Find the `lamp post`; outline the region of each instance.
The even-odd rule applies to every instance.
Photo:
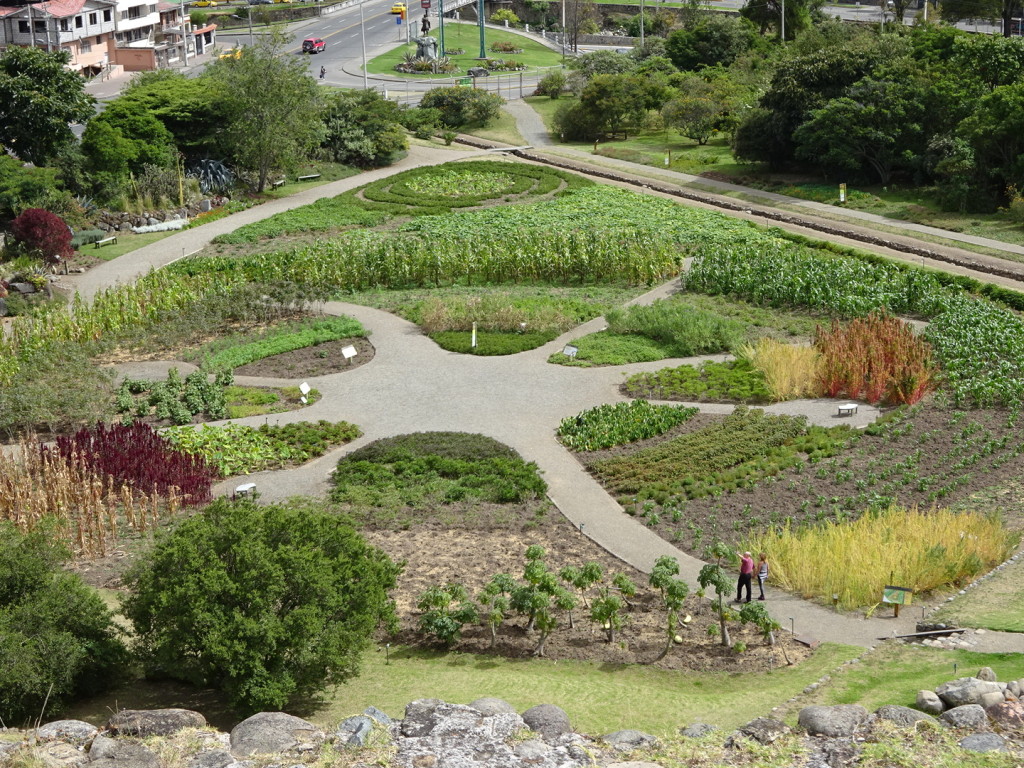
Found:
[[[484,0],[478,0],[478,5],[477,10],[478,16],[479,34],[480,50],[479,59],[487,59],[485,39],[484,14]]]
[[[365,26],[363,4],[363,0],[360,0],[359,5],[360,27],[361,50],[362,60],[363,84],[364,90],[368,90],[367,62],[366,55],[365,30]]]
[[[781,0],[781,41],[784,46],[785,43],[785,0]]]
[[[444,0],[439,0],[438,18],[439,22],[438,34],[439,40],[439,56],[444,57],[446,48],[445,45],[444,20]]]
[[[188,66],[188,35],[186,31],[186,20],[190,17],[186,16],[184,0],[181,0],[180,5],[182,41],[184,60],[184,65]]]
[[[642,51],[645,44],[645,31],[644,0],[640,0],[640,45]]]
[[[254,41],[252,25],[251,14],[251,6],[246,6],[247,13],[246,18],[248,23],[248,27],[250,42],[250,47],[254,46]],[[232,14],[232,18],[237,20],[241,20],[240,16]]]

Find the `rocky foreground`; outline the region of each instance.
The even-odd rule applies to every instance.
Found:
[[[1019,766],[1024,762],[1024,681],[999,682],[988,667],[975,676],[951,681],[917,696],[918,709],[887,704],[872,714],[859,705],[813,706],[801,709],[796,730],[773,718],[758,718],[729,735],[706,723],[681,727],[678,738],[662,740],[637,730],[622,730],[595,738],[575,733],[564,710],[544,703],[520,714],[504,700],[484,697],[464,706],[427,698],[408,703],[402,720],[394,720],[376,707],[344,720],[330,733],[301,718],[278,712],[259,713],[241,722],[227,734],[208,727],[202,714],[182,709],[122,710],[102,728],[77,720],[58,720],[32,730],[0,730],[0,766],[17,768],[343,768],[362,766],[394,766],[402,768],[583,768],[672,768],[676,766],[746,765],[811,768],[896,764],[947,765],[954,749],[958,765]]]

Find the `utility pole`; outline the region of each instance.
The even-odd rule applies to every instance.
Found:
[[[487,58],[485,38],[484,13],[484,0],[478,0],[478,7],[477,7],[479,31],[480,53],[479,58],[482,60]]]
[[[446,48],[445,45],[444,22],[444,0],[439,0],[439,8],[438,12],[439,22],[438,34],[439,40],[439,57],[444,57]]]
[[[188,66],[188,58],[189,36],[186,31],[186,21],[189,17],[185,14],[185,7],[184,0],[180,0],[180,11],[181,17],[180,21],[184,60],[184,65]]]
[[[785,35],[785,0],[781,0],[781,41],[784,46],[786,38]]]
[[[360,0],[359,5],[362,60],[363,84],[364,90],[368,89],[367,64],[365,38],[365,26],[363,4],[363,0]]]
[[[640,43],[641,51],[644,47],[645,43],[645,27],[644,4],[644,0],[640,0]]]

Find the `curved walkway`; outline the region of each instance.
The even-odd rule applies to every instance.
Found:
[[[658,556],[669,555],[678,559],[683,577],[693,585],[703,563],[682,552],[628,515],[557,441],[553,432],[561,419],[602,403],[626,400],[617,389],[625,374],[715,357],[662,361],[607,368],[575,368],[548,364],[545,360],[565,343],[602,327],[603,320],[592,321],[537,349],[507,357],[477,357],[444,351],[422,334],[416,326],[389,313],[359,305],[332,302],[324,306],[327,312],[354,315],[369,331],[377,352],[372,362],[349,371],[307,379],[324,394],[321,400],[303,410],[237,421],[255,426],[271,419],[278,423],[316,419],[347,420],[362,427],[366,436],[301,467],[249,476],[265,499],[275,500],[297,495],[324,495],[330,471],[340,456],[368,442],[395,434],[431,430],[480,432],[508,444],[539,466],[549,486],[549,495],[556,507],[585,535],[621,559],[647,572]],[[466,157],[466,152],[414,147],[401,163],[304,192],[159,241],[69,280],[85,297],[116,281],[127,281],[207,244],[213,236],[327,195],[333,195],[406,168]],[[913,630],[913,611],[906,611],[900,620],[877,618],[869,620],[844,616],[777,590],[769,590],[768,609],[782,625],[818,639],[872,647],[880,637]],[[811,401],[776,405],[769,410],[806,413],[817,423],[832,423],[833,401]],[[634,300],[648,303],[677,289],[672,281]],[[864,406],[858,415],[842,423],[868,424],[878,413]],[[237,478],[223,482],[216,490],[227,494],[238,482]]]

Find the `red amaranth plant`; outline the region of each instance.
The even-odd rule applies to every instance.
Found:
[[[99,422],[95,427],[83,429],[71,436],[57,437],[55,449],[62,458],[82,462],[108,478],[111,486],[129,483],[135,490],[167,496],[174,487],[185,505],[196,505],[208,502],[211,498],[211,488],[215,472],[202,458],[177,450],[151,427],[143,423],[109,426]]]
[[[880,313],[873,313],[863,318],[856,318],[844,326],[835,320],[829,329],[817,328],[815,344],[821,355],[819,374],[821,388],[830,398],[843,394],[853,399],[863,398],[869,403],[912,404],[916,402],[936,385],[936,368],[931,356],[931,346],[923,339],[916,336],[909,325],[897,318]]]
[[[53,264],[70,257],[75,252],[71,244],[72,234],[67,224],[57,215],[44,209],[30,208],[22,213],[11,222],[11,232],[14,239],[21,249],[30,254],[38,256],[48,263]]]

